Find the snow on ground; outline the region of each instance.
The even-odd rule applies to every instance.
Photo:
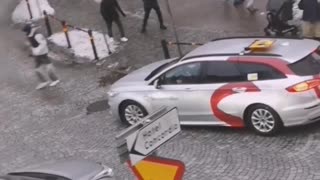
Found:
[[[33,21],[39,20],[40,19],[44,17],[42,12],[45,10],[49,14],[53,15],[55,12],[56,11],[52,8],[47,0],[29,0],[30,7],[32,14],[33,18],[31,19],[30,20],[30,16],[26,0],[20,0],[20,2],[15,9],[12,15],[12,21],[15,23],[24,23],[31,20]]]
[[[91,60],[94,60],[94,54],[91,43],[89,38],[88,33],[82,31],[76,30],[71,30],[70,32],[69,30],[69,35],[72,48],[73,51],[76,56],[84,58],[87,58]],[[99,59],[101,59],[109,56],[108,49],[103,34],[95,31],[93,31],[93,35]],[[63,47],[68,47],[66,38],[64,32],[54,34],[48,39],[57,45]],[[115,52],[118,46],[115,42],[111,43],[109,42],[109,44],[111,52]],[[109,37],[106,34],[107,41],[109,41]]]

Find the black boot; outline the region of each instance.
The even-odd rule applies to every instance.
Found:
[[[168,28],[166,26],[162,24],[161,26],[160,24],[160,29],[165,30]]]

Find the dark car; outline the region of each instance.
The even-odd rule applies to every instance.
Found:
[[[113,176],[113,170],[105,165],[85,160],[64,160],[66,161],[53,162],[49,162],[32,166],[33,167],[27,167],[20,170],[9,173],[5,176],[0,177],[0,180],[100,180],[109,178]]]

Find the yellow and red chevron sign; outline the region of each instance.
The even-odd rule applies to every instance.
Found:
[[[135,175],[138,179],[139,180],[182,180],[184,172],[185,172],[185,166],[183,162],[176,160],[163,158],[161,157],[150,156],[141,161],[137,164],[135,166],[131,166],[131,162],[128,162],[129,166],[132,170]]]

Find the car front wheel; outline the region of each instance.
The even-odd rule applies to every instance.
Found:
[[[121,104],[120,109],[119,111],[121,120],[126,123],[130,125],[132,125],[138,122],[139,121],[148,114],[144,107],[138,103],[134,101],[126,101]]]
[[[267,136],[276,134],[283,126],[283,125],[282,121],[280,117],[271,107],[265,105],[259,104],[261,105],[256,105],[250,108],[247,114],[246,119],[247,125],[252,129],[258,134]]]

